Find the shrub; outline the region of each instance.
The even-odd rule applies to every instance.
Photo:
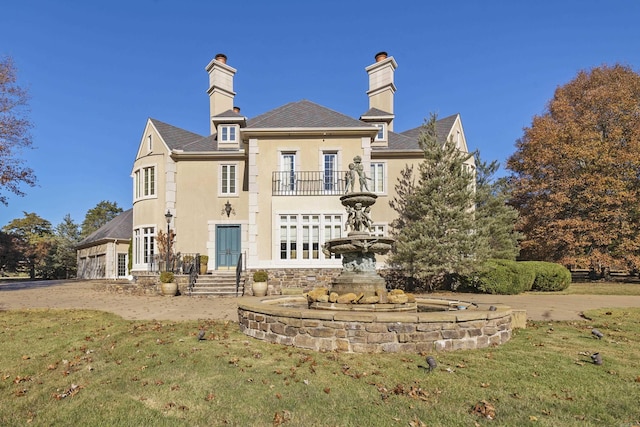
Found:
[[[254,282],[266,282],[268,279],[268,274],[266,271],[262,270],[258,270],[253,274],[253,278]]]
[[[532,268],[536,273],[535,280],[532,287],[532,290],[537,291],[561,291],[567,289],[571,282],[571,273],[567,268],[559,264],[549,262],[533,261],[522,262],[533,267]]]
[[[531,273],[527,272],[526,267],[521,267],[518,262],[507,260],[489,260],[480,267],[476,273],[470,280],[471,286],[481,292],[493,294],[518,294],[523,292],[532,284]]]
[[[160,282],[163,283],[170,283],[174,282],[174,273],[165,271],[160,273]]]

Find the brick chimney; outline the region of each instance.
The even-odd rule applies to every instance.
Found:
[[[207,65],[206,70],[209,75],[209,88],[207,92],[210,98],[210,117],[214,116],[234,108],[233,104],[235,93],[233,90],[233,78],[237,70],[227,65],[227,56],[221,53],[216,55],[214,59]],[[213,121],[210,121],[211,130],[211,134],[216,133],[216,126]]]
[[[396,89],[394,82],[394,74],[397,64],[392,56],[390,58],[386,52],[380,52],[375,55],[375,63],[365,68],[369,76],[369,89],[367,93],[369,97],[369,108],[375,108],[393,116],[394,112],[394,96]],[[393,119],[388,125],[388,130],[393,130]]]

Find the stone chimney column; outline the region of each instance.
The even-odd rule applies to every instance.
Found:
[[[389,57],[386,52],[379,52],[375,57],[376,62],[365,68],[369,76],[369,89],[367,93],[369,97],[369,108],[375,108],[393,115],[394,113],[394,95],[396,91],[396,87],[394,83],[394,73],[397,67],[397,64],[393,57]],[[388,125],[388,130],[393,130],[393,120]]]
[[[209,88],[207,92],[210,98],[210,118],[233,108],[233,104],[235,93],[233,90],[233,79],[237,70],[227,65],[227,57],[223,54],[217,54],[213,60],[207,65],[206,70],[209,75]],[[211,130],[211,134],[215,133],[216,129],[213,121],[210,122]]]

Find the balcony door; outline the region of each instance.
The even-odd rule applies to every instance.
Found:
[[[295,189],[295,153],[282,153],[281,156],[280,177],[281,181],[281,187],[283,191],[288,192],[293,192]]]
[[[323,153],[324,179],[324,190],[330,192],[334,191],[337,183],[335,177],[336,179],[337,163],[337,153]]]

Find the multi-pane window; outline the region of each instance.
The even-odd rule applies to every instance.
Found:
[[[236,185],[236,164],[224,164],[220,166],[220,170],[221,194],[226,195],[233,195],[237,194]]]
[[[302,215],[302,259],[319,259],[319,232],[320,226],[319,215]]]
[[[118,267],[117,276],[120,277],[125,277],[127,274],[127,254],[123,253],[118,253],[118,258],[117,269]]]
[[[137,264],[148,264],[152,263],[155,252],[155,227],[144,227],[134,230],[134,262]]]
[[[280,259],[297,259],[297,215],[280,215]]]
[[[224,126],[220,126],[220,137],[219,141],[225,143],[232,143],[237,142],[236,131],[236,126],[232,126],[222,125]]]
[[[376,123],[375,126],[378,127],[378,132],[374,140],[375,141],[384,141],[385,139],[385,124],[383,123]]]
[[[287,260],[323,260],[325,257],[321,250],[322,245],[328,240],[335,238],[341,237],[342,225],[342,215],[293,214],[295,215],[279,215],[280,237],[280,259]]]
[[[323,243],[329,240],[341,237],[343,224],[342,223],[342,215],[324,215],[324,238]],[[339,258],[342,257],[338,254],[331,254],[331,258]]]
[[[282,188],[286,191],[293,191],[295,188],[295,153],[281,153],[281,182]]]
[[[384,193],[385,189],[384,185],[385,179],[385,163],[371,163],[370,177],[371,179],[371,191],[375,193]]]
[[[336,183],[335,183],[337,164],[337,153],[324,153],[323,156],[324,178],[324,190],[334,190]]]
[[[155,166],[142,168],[136,171],[134,175],[135,197],[138,198],[153,196],[156,194]]]
[[[371,236],[381,237],[385,237],[385,226],[383,225],[378,224],[374,224],[371,226],[371,230],[370,232]]]

